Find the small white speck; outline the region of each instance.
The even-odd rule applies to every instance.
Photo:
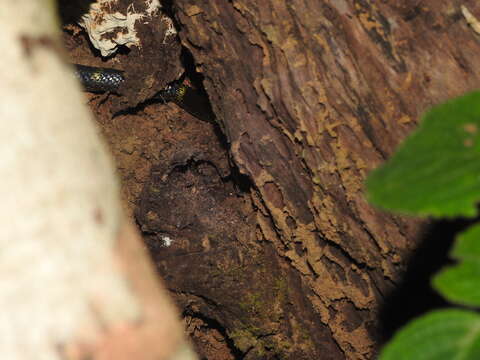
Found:
[[[172,244],[174,240],[168,236],[166,235],[162,235],[161,238],[165,246],[168,247],[172,245],[170,244]]]

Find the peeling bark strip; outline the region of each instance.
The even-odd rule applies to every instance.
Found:
[[[475,1],[423,1],[385,2],[361,0],[338,1],[212,0],[176,0],[174,4],[181,31],[182,42],[192,53],[199,69],[205,76],[205,85],[217,116],[231,145],[231,152],[240,171],[251,179],[256,187],[250,198],[257,210],[258,239],[271,243],[281,268],[287,271],[288,302],[298,316],[278,320],[277,337],[290,340],[288,348],[280,349],[279,341],[274,341],[277,351],[292,359],[370,359],[374,356],[379,327],[377,313],[382,300],[397,282],[404,269],[406,258],[416,246],[419,222],[391,217],[371,208],[362,197],[362,183],[366,173],[385,159],[404,136],[414,128],[419,113],[429,106],[479,86],[479,41],[461,14],[460,4],[464,4],[478,18],[480,7]],[[310,307],[315,312],[315,322],[305,322]],[[227,322],[227,331],[232,334],[239,329]]]
[[[80,24],[87,32],[93,46],[100,51],[101,55],[105,57],[112,55],[118,50],[119,46],[125,46],[129,48],[133,46],[142,47],[137,28],[149,23],[158,12],[161,7],[159,0],[98,0],[91,4],[88,13],[83,15]],[[175,35],[176,33],[169,18],[163,16],[162,19],[169,23],[169,27],[173,30],[169,34],[165,36],[164,41],[168,35]]]
[[[0,233],[0,305],[2,312],[0,323],[0,351],[2,358],[51,360],[70,359],[195,359],[184,339],[175,311],[156,281],[153,269],[141,247],[138,236],[123,217],[119,196],[119,186],[111,159],[86,107],[79,86],[53,44],[59,43],[60,37],[52,1],[30,0],[3,3],[0,13],[0,32],[2,36],[2,55],[0,59],[0,171],[3,191],[0,206],[2,229]]]

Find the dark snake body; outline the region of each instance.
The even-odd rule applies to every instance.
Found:
[[[163,102],[167,102],[172,101],[192,115],[204,121],[213,122],[215,118],[208,100],[207,96],[195,90],[190,87],[179,82],[175,82],[157,93],[152,100],[159,100]],[[75,76],[79,79],[86,91],[93,92],[117,92],[125,81],[124,72],[119,70],[81,65],[75,64]]]
[[[82,84],[86,91],[93,92],[116,92],[125,80],[123,72],[118,70],[80,65],[75,65],[75,75]]]

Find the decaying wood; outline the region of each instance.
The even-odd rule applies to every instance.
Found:
[[[409,255],[417,245],[420,222],[380,213],[365,202],[361,185],[368,171],[384,161],[400,141],[415,127],[419,114],[429,106],[477,87],[479,83],[479,40],[462,15],[460,5],[466,6],[472,14],[480,14],[480,6],[474,1],[420,1],[385,2],[364,0],[334,1],[175,0],[174,10],[181,27],[180,36],[183,44],[192,52],[198,69],[205,77],[205,85],[215,112],[226,136],[236,165],[252,182],[251,204],[256,213],[257,231],[253,239],[244,239],[245,248],[263,248],[257,262],[264,264],[265,278],[236,276],[239,287],[264,279],[273,293],[271,278],[281,279],[282,294],[265,305],[265,292],[253,293],[243,317],[232,313],[235,304],[216,304],[218,290],[197,294],[200,312],[222,325],[237,347],[251,359],[277,355],[293,359],[370,359],[374,357],[379,336],[378,310],[384,298],[400,279]],[[198,275],[201,280],[215,282],[215,277],[206,266]],[[240,256],[239,267],[248,260]]]
[[[136,233],[122,215],[119,197],[119,188],[112,162],[84,103],[84,99],[69,67],[64,62],[53,2],[33,1],[4,2],[0,15],[0,32],[2,36],[2,55],[0,59],[0,110],[1,124],[0,171],[4,190],[0,208],[2,221],[0,264],[0,303],[3,315],[0,321],[0,347],[3,359],[195,359],[184,340],[176,312],[159,286]]]

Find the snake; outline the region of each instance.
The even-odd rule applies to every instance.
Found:
[[[189,86],[177,81],[170,84],[166,87],[155,94],[152,100],[158,100],[164,102],[173,102],[192,115],[203,121],[214,122],[215,117],[213,113],[208,99],[205,95]],[[74,72],[75,76],[80,82],[85,90],[89,92],[99,93],[108,92],[117,93],[125,81],[125,76],[123,71],[109,68],[86,66],[87,65],[74,64]]]

